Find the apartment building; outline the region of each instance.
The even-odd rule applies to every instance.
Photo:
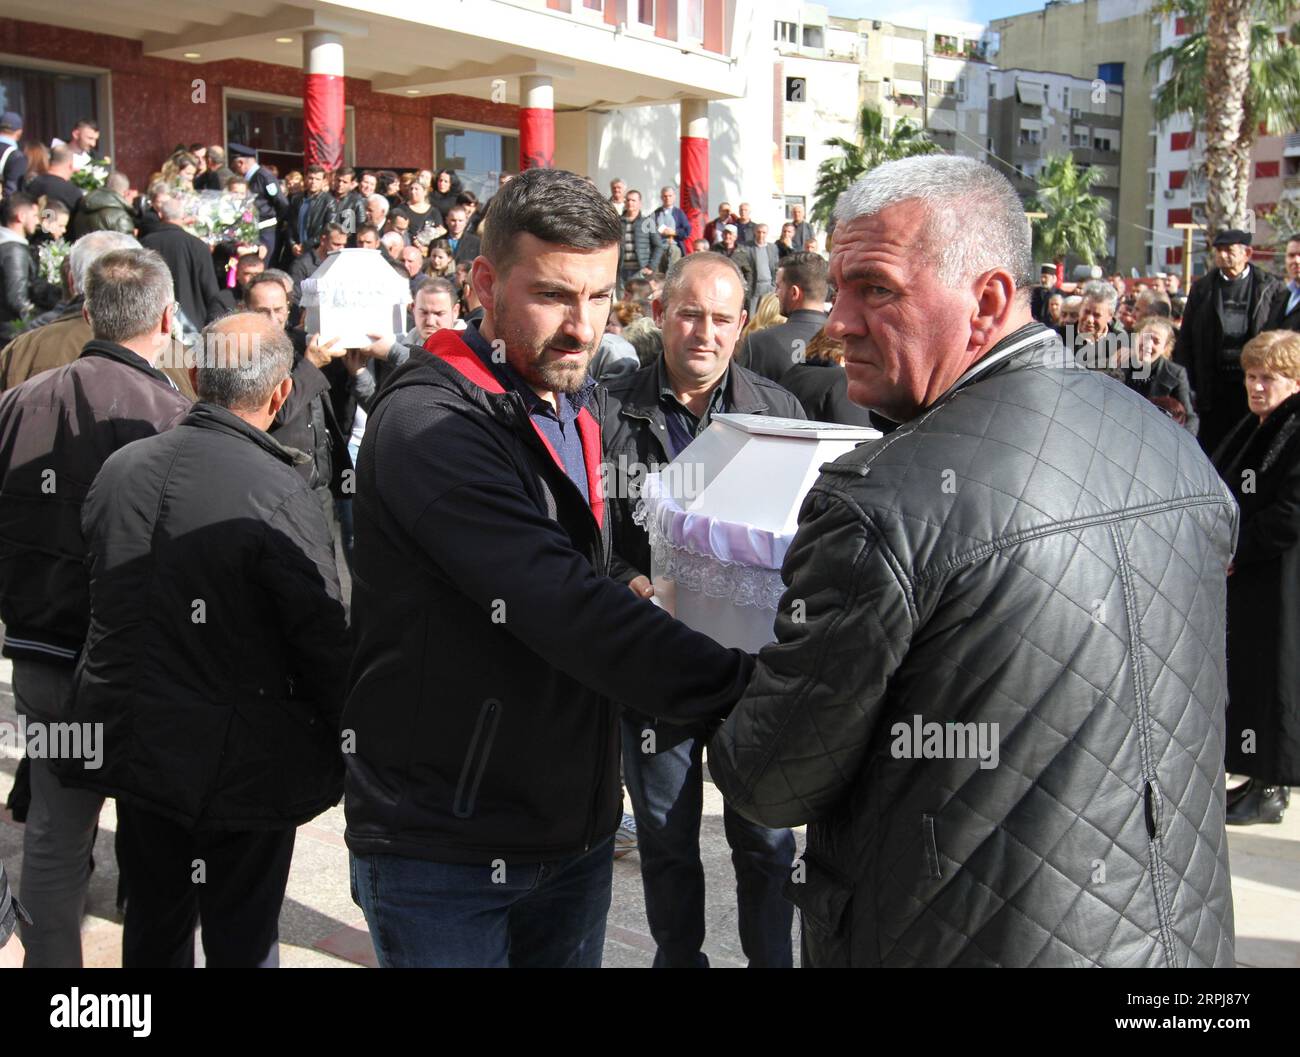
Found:
[[[1104,86],[1108,91],[1125,88],[1120,132],[1118,201],[1115,222],[1116,266],[1126,272],[1135,267],[1145,271],[1154,265],[1151,243],[1154,225],[1151,209],[1151,168],[1155,164],[1154,113],[1150,92],[1152,81],[1145,74],[1146,62],[1159,46],[1159,31],[1150,9],[1150,0],[1050,0],[1043,9],[991,21],[989,29],[998,40],[990,55],[1000,69],[1054,71]]]
[[[997,69],[990,72],[988,106],[989,162],[1006,174],[1026,201],[1036,192],[1036,178],[1051,156],[1069,153],[1080,168],[1093,169],[1099,174],[1092,191],[1105,201],[1111,234],[1107,248],[1108,265],[1114,266],[1118,246],[1114,222],[1119,213],[1122,130],[1125,99],[1124,87],[1064,74],[1026,69]]]

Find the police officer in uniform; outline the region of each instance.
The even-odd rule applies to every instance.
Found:
[[[273,177],[258,165],[255,150],[242,144],[230,143],[228,149],[231,164],[237,174],[247,181],[249,193],[255,196],[257,209],[260,240],[267,250],[265,260],[269,263],[274,260],[277,237],[277,227],[288,215],[288,201],[283,189]]]

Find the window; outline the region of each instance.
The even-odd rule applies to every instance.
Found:
[[[1041,131],[1034,129],[1022,129],[1019,134],[1019,138],[1018,142],[1020,146],[1040,145],[1041,141]]]
[[[774,25],[774,39],[780,42],[788,43],[793,45],[797,43],[797,26],[794,22],[776,21]]]
[[[807,94],[806,78],[800,77],[786,77],[785,82],[785,99],[789,102],[802,102],[806,100]]]
[[[703,40],[704,30],[704,0],[684,0],[680,7],[680,11],[683,22],[683,30],[682,39],[699,42]]]
[[[1183,256],[1183,247],[1166,247],[1165,254],[1167,265],[1181,265]]]
[[[934,95],[949,96],[953,96],[956,91],[956,86],[954,82],[935,79],[929,79],[929,92]]]
[[[1078,148],[1087,148],[1089,144],[1089,133],[1086,130],[1082,131],[1076,131],[1073,135],[1072,146]]]
[[[784,138],[784,157],[788,160],[805,160],[806,154],[805,137],[788,135]]]
[[[806,201],[805,196],[784,196],[785,216],[786,220],[792,219],[792,210],[794,206],[804,207],[806,217]]]
[[[1255,178],[1267,178],[1278,177],[1280,174],[1280,161],[1261,161],[1256,163],[1255,168]]]
[[[24,67],[0,65],[0,111],[16,111],[25,117],[24,139],[48,143],[55,137],[66,140],[75,122],[82,118],[98,119],[96,76],[53,72]],[[101,135],[100,152],[108,153],[107,135]]]
[[[458,175],[464,188],[475,192],[482,202],[497,192],[500,172],[517,173],[519,157],[518,133],[466,128],[438,123],[435,128],[436,167],[450,169]]]
[[[1169,172],[1169,189],[1174,190],[1181,189],[1185,184],[1188,173],[1188,170],[1174,170]]]
[[[1185,16],[1178,16],[1175,21],[1175,35],[1180,37],[1187,35],[1190,31],[1190,20]]]
[[[1172,225],[1178,223],[1192,223],[1191,208],[1179,208],[1167,210],[1167,224]]]
[[[1104,63],[1098,65],[1098,78],[1107,84],[1124,85],[1124,62]]]
[[[1170,143],[1170,149],[1174,151],[1191,149],[1193,138],[1193,133],[1189,131],[1186,132],[1175,132],[1171,134]]]
[[[1098,151],[1110,152],[1114,150],[1112,138],[1108,135],[1098,135],[1093,138],[1093,148]]]
[[[637,0],[637,19],[641,24],[653,26],[655,23],[655,0]]]
[[[816,49],[822,49],[824,46],[824,39],[823,28],[819,26],[805,26],[803,29],[803,46],[807,48]]]
[[[936,53],[954,55],[958,53],[959,47],[959,37],[948,35],[936,34],[934,40],[934,49]]]

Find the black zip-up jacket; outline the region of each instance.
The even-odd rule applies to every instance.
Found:
[[[660,370],[658,360],[630,375],[614,379],[596,392],[608,480],[617,484],[610,502],[614,552],[611,563],[611,576],[625,584],[639,575],[650,575],[651,556],[648,533],[632,519],[645,473],[659,470],[670,461],[667,446],[667,420],[660,402]],[[796,397],[775,383],[732,362],[727,375],[724,405],[726,412],[806,420],[803,408]]]
[[[102,766],[90,770],[74,759],[60,764],[62,781],[128,801],[188,827],[200,829],[277,829],[305,822],[338,801],[342,791],[342,757],[337,734],[350,646],[329,529],[319,504],[292,467],[296,453],[222,407],[198,402],[174,430],[127,446],[108,459],[87,496],[82,516],[90,580],[91,621],[74,682],[72,720],[102,725]]]
[[[1215,299],[1220,270],[1215,268],[1194,283],[1189,291],[1181,324],[1177,333],[1172,359],[1188,371],[1191,386],[1199,399],[1201,412],[1207,412],[1215,406],[1218,391],[1216,361],[1223,339]],[[1248,312],[1247,341],[1265,329],[1271,313],[1279,284],[1276,279],[1256,266],[1250,265],[1253,277]]]
[[[0,617],[6,626],[4,656],[72,665],[85,638],[89,616],[88,583],[80,521],[81,507],[92,481],[110,454],[128,443],[172,428],[192,406],[163,374],[130,350],[110,342],[91,340],[75,362],[38,375],[0,396]]]
[[[693,723],[722,717],[746,686],[753,660],[680,624],[608,577],[609,521],[599,492],[599,428],[585,409],[578,417],[594,499],[590,506],[544,445],[519,393],[505,390],[455,331],[443,330],[394,372],[373,403],[359,458],[352,610],[356,647],[342,726],[357,750],[345,755],[347,844],[357,854],[387,853],[436,861],[470,863],[547,861],[578,854],[613,834],[621,816],[616,699],[652,715]]]

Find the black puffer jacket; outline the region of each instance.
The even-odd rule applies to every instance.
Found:
[[[607,577],[609,520],[600,501],[589,504],[543,445],[518,392],[506,390],[455,331],[442,330],[412,354],[377,394],[360,451],[355,511],[353,618],[357,644],[343,726],[355,733],[355,753],[347,755],[347,845],[359,854],[389,853],[450,863],[533,862],[569,857],[612,835],[620,819],[619,730],[613,699],[630,702],[648,714],[693,723],[724,715],[747,681],[753,660],[687,628]],[[585,410],[579,417],[590,480],[599,497],[599,429]]]
[[[983,368],[912,421],[827,465],[807,499],[781,574],[789,587],[776,623],[777,642],[764,649],[745,697],[709,745],[710,772],[731,805],[768,827],[809,823],[805,867],[786,888],[803,913],[805,966],[1232,966],[1233,914],[1224,823],[1225,573],[1236,533],[1237,507],[1191,435],[1126,387],[1093,371],[1061,366],[1055,337],[1031,323],[986,355]]]
[[[91,788],[197,829],[276,829],[306,821],[338,800],[343,786],[338,730],[350,645],[330,537],[320,506],[292,467],[293,453],[222,407],[199,402],[174,430],[123,448],[106,462],[86,500],[82,516],[91,584],[91,623],[74,682],[73,720],[103,724],[103,766],[93,770],[65,760],[64,783]]]

